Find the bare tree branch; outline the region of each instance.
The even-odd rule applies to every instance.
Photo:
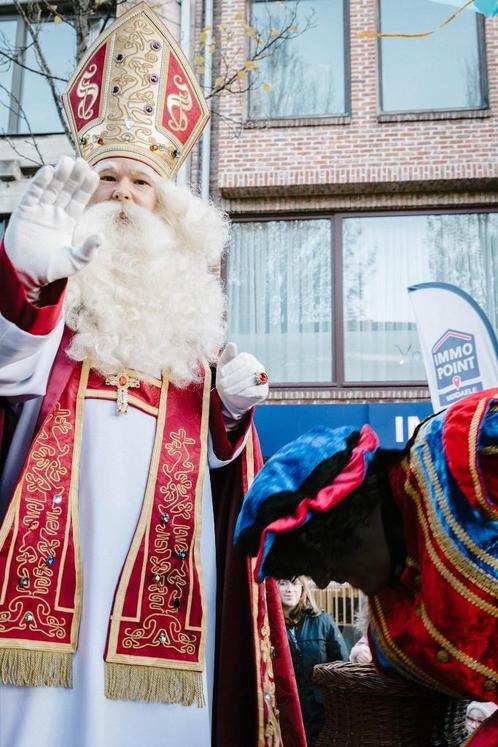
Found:
[[[17,155],[39,166],[45,163],[44,159],[32,130],[27,116],[20,102],[4,85],[0,83],[0,89],[6,93],[9,101],[14,101],[15,107],[2,101],[0,103],[3,106],[9,111],[21,117],[25,124],[31,141],[23,140],[26,144],[30,143],[41,160],[37,161],[22,153],[18,150],[17,145],[7,133],[3,132],[3,136]]]
[[[300,29],[297,24],[299,9],[299,2],[297,2],[292,11],[288,13],[283,25],[279,28],[274,25],[268,3],[266,4],[267,22],[267,27],[264,37],[253,27],[246,27],[246,31],[254,32],[255,43],[252,47],[250,55],[246,57],[244,50],[238,49],[234,50],[234,59],[238,62],[230,63],[222,47],[229,46],[233,37],[231,33],[227,33],[219,55],[220,67],[224,68],[219,77],[223,79],[206,94],[207,100],[224,92],[240,95],[259,86],[255,75],[251,73],[251,68],[254,64],[253,73],[257,68],[258,63],[276,52],[282,44],[299,37],[313,27],[314,11],[305,19],[305,24]],[[244,64],[240,64],[240,57],[244,57]],[[242,80],[248,81],[243,85]],[[239,82],[239,86],[232,87]]]
[[[217,117],[221,120],[227,123],[229,129],[233,137],[239,138],[242,130],[242,121],[237,118],[231,117],[222,113],[215,109],[212,109],[211,113],[213,117]]]
[[[21,62],[14,56],[9,55],[8,53],[1,49],[0,50],[0,57],[3,57],[7,60],[15,64],[21,68],[41,76],[45,78],[66,83],[68,79],[57,76],[52,74],[48,75],[41,71],[31,67]],[[30,47],[26,47],[27,50]]]

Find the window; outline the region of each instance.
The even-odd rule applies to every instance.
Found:
[[[31,35],[24,20],[18,16],[0,16],[0,49],[17,58],[24,68],[3,57],[0,61],[0,132],[12,134],[24,134],[30,131],[37,134],[62,132],[62,128],[48,83],[43,76],[34,71],[41,69]],[[75,66],[76,39],[74,29],[65,21],[58,23],[48,20],[41,25],[40,38],[41,47],[49,67],[53,74],[63,79],[70,77]],[[61,94],[66,85],[64,80],[56,80],[57,91]]]
[[[439,281],[451,283],[470,293],[485,311],[494,327],[498,330],[498,213],[469,213],[382,215],[353,217],[348,215],[296,220],[286,219],[236,223],[227,272],[229,303],[230,338],[265,362],[273,383],[358,385],[384,383],[413,383],[426,380],[414,320],[408,298],[407,287],[418,282]],[[331,235],[338,237],[333,246]]]
[[[260,63],[259,80],[270,82],[271,90],[267,93],[259,87],[249,92],[249,115],[251,119],[259,119],[321,116],[345,114],[348,108],[346,96],[345,33],[345,0],[289,0],[284,3],[277,0],[253,0],[251,24],[263,34],[271,27],[282,28],[293,13],[297,13],[295,22],[298,29],[306,27],[307,19],[311,19],[310,27],[293,39],[283,42],[279,48]]]
[[[483,108],[487,106],[485,61],[482,17],[469,7],[446,26],[429,37],[418,39],[380,38],[381,76],[381,111],[386,112],[404,112]],[[440,23],[455,11],[455,3],[446,3],[442,0],[380,0],[380,30],[385,33],[407,33],[422,32],[437,28]]]
[[[273,381],[329,382],[331,377],[332,359],[331,331],[332,327],[331,229],[329,220],[283,220],[251,223],[236,223],[234,227],[228,275],[229,315],[232,338],[238,342],[240,349],[251,351],[262,360],[271,372]]]

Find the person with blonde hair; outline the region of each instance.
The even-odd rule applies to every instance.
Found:
[[[344,661],[348,658],[347,647],[338,626],[328,613],[318,607],[313,597],[307,577],[298,576],[291,579],[279,579],[278,584],[287,630],[288,639],[295,672],[304,724],[309,747],[314,745],[324,724],[324,716],[323,697],[319,688],[313,684],[313,669],[316,664],[339,660]]]

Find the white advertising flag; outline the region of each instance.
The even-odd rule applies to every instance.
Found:
[[[472,297],[457,287],[446,283],[431,282],[410,286],[408,290],[414,313],[434,411],[443,409],[467,395],[498,385],[498,340],[489,319]]]

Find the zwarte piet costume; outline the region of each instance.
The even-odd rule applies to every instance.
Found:
[[[388,459],[387,477],[393,499],[401,518],[406,551],[404,563],[387,586],[370,600],[369,639],[376,665],[385,671],[393,669],[418,683],[456,696],[498,702],[498,651],[495,645],[498,631],[498,388],[472,395],[422,423],[404,451]],[[277,533],[296,530],[320,512],[331,511],[362,483],[379,444],[375,435],[367,425],[351,441],[353,429],[315,429],[281,450],[263,468],[246,497],[238,520],[237,537],[250,533],[253,543],[259,535],[258,578],[265,577],[265,562]],[[490,747],[496,744],[497,723],[493,719],[480,728],[468,744]],[[271,500],[283,504],[278,517],[267,527],[261,524],[261,506]]]

